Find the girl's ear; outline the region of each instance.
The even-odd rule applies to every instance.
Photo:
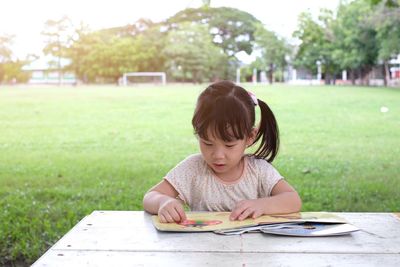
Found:
[[[247,146],[251,146],[253,143],[257,135],[258,131],[258,129],[257,128],[253,128],[250,134],[250,135],[247,140]]]

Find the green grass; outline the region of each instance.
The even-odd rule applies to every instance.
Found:
[[[0,215],[0,265],[26,265],[32,263],[84,216],[95,210],[107,209],[116,210],[140,210],[143,195],[146,190],[161,179],[166,172],[186,156],[198,151],[196,139],[193,135],[190,122],[196,99],[203,86],[181,86],[125,88],[101,86],[97,87],[57,88],[14,88],[0,87],[0,203],[2,211]],[[400,200],[399,174],[400,136],[400,89],[349,87],[294,87],[275,85],[274,86],[247,87],[270,105],[276,115],[281,130],[281,150],[274,164],[277,168],[298,191],[303,199],[303,211],[398,211]],[[389,107],[389,113],[380,112],[381,105]]]

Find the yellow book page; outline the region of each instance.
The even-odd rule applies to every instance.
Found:
[[[316,222],[343,223],[347,222],[341,218],[332,214],[323,212],[308,212],[271,215],[265,215],[255,219],[251,219],[249,218],[242,221],[230,221],[229,218],[230,212],[186,212],[187,220],[180,223],[160,223],[159,219],[157,215],[152,216],[153,223],[156,228],[161,231],[190,232],[197,232],[212,231],[226,229],[239,228],[264,224],[272,224],[290,222],[301,222],[305,221]]]

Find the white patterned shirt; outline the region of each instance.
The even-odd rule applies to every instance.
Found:
[[[167,173],[165,178],[175,189],[178,193],[180,198],[189,206],[192,211],[232,211],[238,201],[249,199],[256,199],[270,196],[273,188],[282,177],[276,169],[264,159],[257,159],[253,156],[244,155],[244,168],[241,177],[236,181],[229,183],[218,178],[204,160],[201,154],[195,154],[188,157]]]

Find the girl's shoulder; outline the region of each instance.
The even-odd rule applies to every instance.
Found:
[[[201,154],[193,154],[186,157],[186,158],[179,163],[177,165],[175,168],[183,169],[198,170],[202,170],[200,169],[204,168],[205,162]]]
[[[203,158],[201,154],[199,153],[194,153],[196,154],[192,154],[188,156],[187,155],[187,159],[198,160],[203,160]]]
[[[246,156],[247,160],[250,164],[257,165],[271,165],[267,160],[259,158],[257,158],[253,155],[251,154],[247,154]]]
[[[254,177],[258,177],[262,183],[266,183],[267,188],[270,188],[269,193],[271,189],[276,182],[284,178],[274,166],[266,160],[262,159],[256,158],[253,156],[248,156],[247,160],[248,164],[247,171],[250,176],[253,175]]]
[[[253,170],[258,171],[275,170],[275,169],[271,163],[264,159],[257,158],[253,155],[246,155],[246,157],[248,164],[248,168],[255,169]]]
[[[195,154],[193,154],[186,157],[182,162],[185,162],[191,164],[201,164],[205,161],[204,160],[201,154],[199,153]]]

